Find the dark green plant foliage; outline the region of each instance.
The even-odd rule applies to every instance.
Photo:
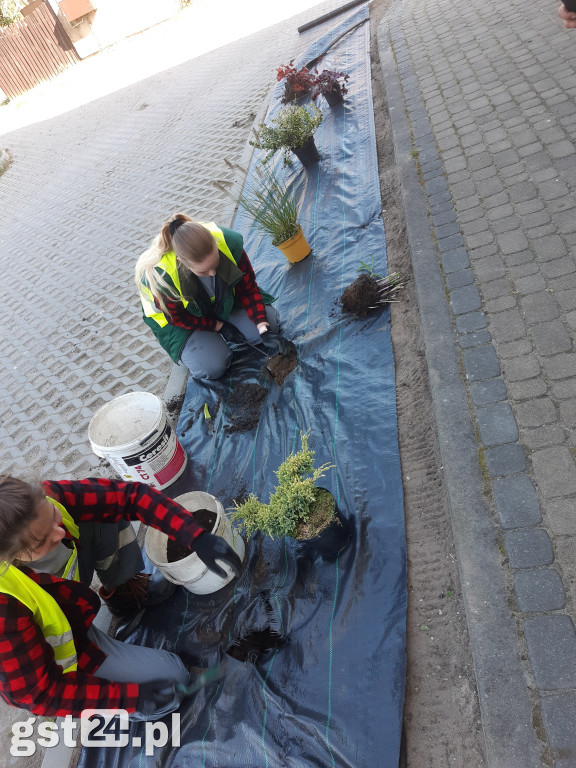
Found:
[[[296,106],[292,105],[281,110],[277,117],[271,120],[270,125],[262,123],[256,132],[257,138],[249,142],[252,146],[269,151],[264,162],[268,162],[277,150],[284,149],[284,161],[287,165],[290,159],[289,154],[291,150],[301,147],[313,136],[323,119],[323,114],[318,108],[312,105],[308,106]]]
[[[231,515],[231,520],[243,523],[248,536],[258,531],[273,538],[280,538],[286,536],[296,536],[297,531],[314,516],[315,506],[321,497],[323,502],[322,489],[315,487],[315,482],[334,466],[327,463],[314,470],[314,452],[308,448],[308,432],[301,434],[301,449],[295,453],[291,453],[280,466],[276,473],[279,482],[267,505],[261,502],[253,493],[240,505],[236,504],[235,508]],[[310,530],[308,534],[312,537],[318,531]],[[321,527],[327,523],[325,519],[319,522]],[[332,503],[331,516],[335,515]]]

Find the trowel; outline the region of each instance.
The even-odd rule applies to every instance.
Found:
[[[234,343],[243,343],[249,346],[265,357],[267,361],[266,368],[273,377],[273,372],[269,366],[270,357],[263,350],[257,346],[247,341],[244,337],[238,338],[235,334],[228,332],[228,339],[220,330],[220,334],[225,341],[231,341]]]
[[[271,370],[269,366],[269,362],[271,358],[261,349],[257,346],[253,344],[252,344],[245,339],[243,339],[243,342],[259,353],[265,357],[267,361],[266,368],[271,375],[273,375],[273,371]]]

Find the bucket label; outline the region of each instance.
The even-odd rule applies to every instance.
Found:
[[[149,445],[142,447],[140,453],[123,456],[121,460],[124,465],[123,469],[115,468],[124,478],[129,477],[134,480],[145,482],[153,488],[162,488],[174,481],[186,464],[187,458],[185,453],[170,425],[166,424],[160,435]]]
[[[185,455],[182,447],[180,443],[176,441],[175,451],[167,464],[166,464],[155,473],[155,477],[160,486],[167,484],[174,478],[185,462]]]
[[[170,425],[166,424],[165,429],[155,442],[151,446],[147,446],[138,453],[123,457],[124,462],[128,466],[133,466],[140,465],[147,462],[153,464],[154,460],[160,456],[170,441],[172,431]]]

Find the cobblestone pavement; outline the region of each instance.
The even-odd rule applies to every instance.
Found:
[[[379,27],[379,47],[401,176],[434,401],[476,669],[489,766],[504,768],[547,766],[576,767],[576,466],[576,353],[574,345],[576,326],[576,34],[565,31],[556,16],[557,4],[472,0],[464,5],[448,0],[408,0],[396,4]]]
[[[3,374],[0,389],[0,443],[3,449],[3,471],[17,472],[31,468],[43,476],[74,477],[103,467],[90,449],[86,425],[98,407],[119,394],[137,389],[163,394],[171,362],[143,326],[133,280],[133,263],[171,213],[181,210],[217,220],[227,201],[211,181],[231,176],[225,160],[239,161],[253,121],[275,78],[275,67],[304,49],[314,32],[298,35],[297,26],[338,5],[330,0],[299,16],[163,71],[162,60],[171,61],[173,51],[157,52],[157,74],[49,120],[0,136],[1,145],[11,151],[13,163],[0,179],[0,239],[5,297],[0,310]],[[181,28],[187,19],[191,33],[193,18],[182,15],[178,22],[178,35],[167,36],[164,45],[186,51],[186,37]],[[66,74],[68,90],[84,86],[71,69]],[[150,50],[139,50],[144,71],[149,72]],[[83,64],[99,70],[96,56]],[[23,111],[32,105],[24,98]]]
[[[0,311],[2,379],[0,385],[0,440],[3,472],[32,472],[41,477],[67,478],[114,473],[92,453],[87,435],[88,422],[98,407],[119,394],[142,389],[162,396],[173,364],[143,325],[132,275],[135,261],[169,215],[178,210],[218,221],[228,202],[210,181],[231,176],[225,161],[239,162],[253,122],[274,82],[275,67],[304,51],[316,32],[298,33],[297,26],[341,5],[337,0],[316,4],[302,0],[291,4],[292,10],[309,8],[293,18],[236,40],[231,34],[246,34],[247,18],[264,22],[279,10],[263,7],[255,0],[239,5],[222,1],[218,48],[195,57],[194,50],[206,51],[214,25],[202,27],[192,12],[184,12],[176,21],[145,33],[153,43],[146,45],[134,37],[68,71],[58,79],[0,109],[0,147],[9,149],[13,162],[0,179],[0,247],[4,296]],[[8,756],[11,720],[23,719],[3,704],[0,710],[0,743]],[[6,126],[23,126],[40,102],[40,114],[53,114],[57,99],[70,111],[5,134]],[[93,75],[93,96],[124,87],[85,104],[88,71]],[[123,67],[148,76],[129,85]],[[32,768],[34,758],[24,758]]]

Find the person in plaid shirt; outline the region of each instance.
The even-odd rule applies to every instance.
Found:
[[[252,266],[244,249],[242,235],[229,229],[217,227],[213,222],[196,222],[180,212],[168,221],[150,247],[138,260],[135,272],[136,282],[142,303],[144,321],[152,330],[160,343],[177,364],[180,360],[196,379],[216,379],[222,376],[230,364],[232,355],[228,342],[245,340],[252,344],[262,344],[269,354],[286,353],[291,345],[278,334],[280,316],[270,305],[274,299],[259,289]]]
[[[237,576],[240,570],[240,560],[221,537],[210,534],[197,524],[192,514],[170,498],[145,484],[101,479],[31,483],[9,476],[0,477],[0,578],[0,694],[7,703],[46,716],[80,715],[84,708],[124,708],[137,720],[156,719],[178,708],[181,698],[175,684],[189,682],[189,674],[179,658],[168,651],[132,645],[112,639],[92,625],[101,603],[90,585],[94,567],[106,580],[105,595],[131,591],[117,581],[128,574],[135,578],[142,562],[138,544],[122,534],[134,519],[164,531],[170,538],[192,549],[212,571],[226,575],[215,559],[229,565]],[[160,586],[150,602],[150,582],[136,588],[136,603],[143,606],[167,598],[173,589]],[[117,551],[106,555],[110,534],[97,535],[107,528],[119,530]],[[61,577],[69,562],[73,542],[78,550],[78,570]],[[76,538],[67,528],[79,531]]]

